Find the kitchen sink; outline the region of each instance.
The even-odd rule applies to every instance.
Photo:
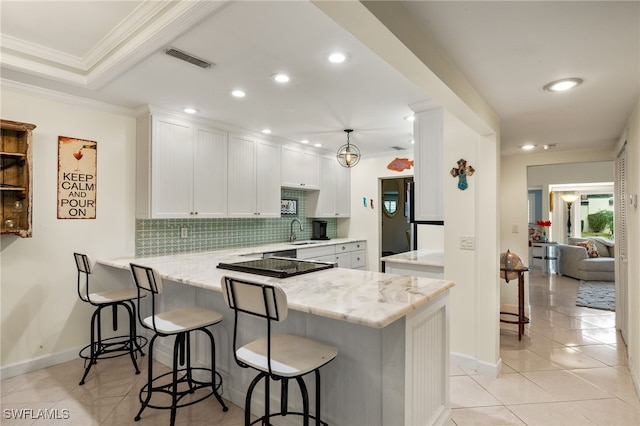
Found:
[[[290,244],[300,246],[303,245],[310,245],[322,243],[324,241],[297,241]]]

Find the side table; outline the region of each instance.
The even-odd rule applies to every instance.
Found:
[[[532,245],[532,256],[534,260],[537,259],[542,261],[542,266],[543,276],[546,276],[551,273],[558,273],[559,246],[558,242],[534,242]]]
[[[518,324],[518,337],[520,341],[524,331],[524,326],[530,322],[529,318],[525,316],[524,297],[524,273],[528,271],[529,267],[523,267],[518,269],[509,269],[501,268],[500,271],[511,272],[517,272],[518,276],[518,313],[506,312],[500,311],[500,315],[509,315],[516,316],[518,320],[508,320],[500,318],[500,321],[504,323],[514,324]],[[510,280],[506,280],[507,284]]]

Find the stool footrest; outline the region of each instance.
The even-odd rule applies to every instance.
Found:
[[[287,414],[277,413],[270,414],[268,417],[269,419],[273,417],[285,417],[293,415],[297,416],[301,416],[304,417],[304,413],[298,412],[287,412]],[[266,417],[268,416],[263,416],[259,418],[250,423],[250,425],[252,425],[267,420]],[[319,420],[322,425],[325,426],[329,426],[327,425],[329,424],[322,420]],[[311,419],[316,420],[316,416],[309,414],[309,419]]]
[[[108,359],[128,355],[130,354],[132,342],[130,336],[126,335],[121,336],[115,336],[110,338],[104,339],[100,342],[94,342],[94,357],[91,356],[91,350],[92,344],[87,345],[79,351],[79,356],[86,360],[91,360]],[[143,336],[136,336],[136,343],[133,348],[133,351],[139,351],[143,356],[144,354],[141,349],[147,344],[147,338]]]
[[[192,367],[189,372],[187,368],[179,369],[177,374],[180,376],[175,384],[176,387],[182,385],[185,389],[176,391],[177,399],[177,404],[173,407],[170,399],[167,406],[154,403],[152,399],[144,406],[157,409],[168,409],[184,407],[194,404],[214,395],[221,395],[218,391],[222,386],[222,379],[219,373],[215,371],[214,378],[214,382],[210,381],[204,382],[193,378],[191,374],[196,371],[203,371],[211,373],[211,370],[206,368],[196,368]],[[144,385],[140,391],[139,396],[140,402],[144,404],[148,393],[160,392],[172,396],[173,394],[174,382],[170,382],[160,385],[154,386],[155,383],[168,376],[172,376],[174,372],[170,371],[154,378],[151,384],[151,389],[149,384]],[[179,402],[186,396],[193,394],[197,391],[208,388],[209,392],[195,399],[192,399],[186,402]]]

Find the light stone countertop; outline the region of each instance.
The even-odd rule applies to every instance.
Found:
[[[126,257],[107,259],[99,259],[96,263],[121,269],[128,269],[131,262],[155,268],[164,279],[221,292],[221,278],[226,275],[248,280],[278,285],[284,289],[287,296],[290,309],[362,325],[374,328],[383,328],[400,318],[428,303],[454,285],[452,281],[339,268],[334,268],[282,279],[220,269],[216,267],[219,262],[235,262],[261,258],[261,253],[293,247],[289,243],[214,251],[176,254],[148,257]],[[362,241],[357,239],[334,239],[314,246]]]
[[[392,255],[381,258],[381,260],[385,262],[402,263],[416,265],[427,266],[444,267],[444,252],[440,250],[416,250]]]

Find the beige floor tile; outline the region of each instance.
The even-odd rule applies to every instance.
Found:
[[[501,370],[500,374],[509,374],[514,373],[517,371],[503,363],[502,364]]]
[[[450,376],[461,376],[466,375],[466,374],[463,369],[457,366],[451,364],[450,367]]]
[[[531,403],[550,402],[555,400],[551,394],[519,373],[504,374],[497,378],[492,378],[485,376],[473,376],[473,379],[483,387],[487,392],[498,400],[504,405]]]
[[[598,424],[591,420],[570,403],[545,403],[541,404],[535,404],[513,405],[509,406],[509,409],[528,426],[586,426]]]
[[[552,370],[561,368],[544,358],[528,349],[522,350],[502,350],[500,352],[503,363],[515,370],[521,372],[528,371]]]
[[[607,314],[603,315],[592,315],[582,316],[581,319],[583,321],[595,325],[599,327],[608,328],[615,327],[616,323],[616,319],[615,314]]]
[[[458,408],[452,410],[452,419],[457,426],[485,425],[489,426],[510,425],[526,425],[506,407],[502,406],[496,406],[494,407]]]
[[[535,348],[530,350],[541,357],[548,360],[555,365],[565,369],[590,368],[605,367],[605,364],[590,357],[582,353],[571,347],[547,347],[545,348]]]
[[[601,398],[607,398],[611,396],[604,390],[596,386],[568,371],[564,370],[550,372],[548,371],[522,372],[521,374],[553,396],[553,401],[564,401],[581,400]]]
[[[621,397],[630,398],[637,397],[634,385],[630,373],[624,370],[611,367],[599,368],[577,370],[572,370],[571,372],[592,384],[604,390],[613,396],[623,398]]]
[[[500,405],[500,402],[484,389],[475,381],[470,376],[455,376],[450,378],[450,404],[452,408],[473,407],[489,406]]]
[[[627,355],[624,347],[621,348],[614,345],[606,345],[602,344],[600,345],[577,346],[572,348],[592,358],[611,366],[627,366]]]
[[[622,425],[636,426],[640,424],[640,410],[618,399],[607,399],[583,401],[578,401],[565,404],[570,412],[575,413],[579,413],[594,424],[601,425],[611,425],[624,426]]]
[[[589,337],[585,333],[590,330],[550,330],[547,336],[553,340],[566,346],[576,346],[597,344],[601,344],[602,342]]]
[[[595,329],[586,329],[581,331],[583,335],[604,344],[617,344],[618,337],[615,328],[599,328]]]

